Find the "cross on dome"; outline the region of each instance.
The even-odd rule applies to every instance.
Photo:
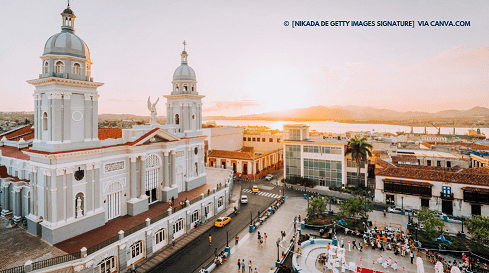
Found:
[[[184,39],[183,43],[184,47],[184,52],[185,50],[186,43]],[[70,0],[68,0],[68,1],[69,1]]]

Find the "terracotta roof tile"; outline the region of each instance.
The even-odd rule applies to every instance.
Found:
[[[116,128],[98,128],[98,139],[100,140],[111,139],[115,139],[122,138],[122,129]]]
[[[211,150],[210,155],[209,153],[208,157],[223,158],[237,159],[244,160],[253,160],[253,154],[248,152],[229,151],[219,150]]]
[[[392,156],[392,160],[394,163],[401,162],[405,162],[418,163],[418,161],[416,157],[412,155],[399,155],[395,156]]]
[[[10,132],[6,134],[5,133],[1,135],[0,139],[4,137],[8,140],[17,141],[21,139],[19,138],[31,134],[34,135],[34,129],[32,126],[28,125],[27,126],[19,127],[14,131]],[[24,138],[24,140],[26,140],[25,137]]]
[[[25,160],[30,160],[30,156],[24,154],[24,153],[21,152],[28,149],[21,149],[21,150],[15,147],[7,146],[1,146],[0,149],[2,156],[10,157]]]

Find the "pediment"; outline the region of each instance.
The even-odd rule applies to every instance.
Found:
[[[181,140],[179,138],[172,134],[164,130],[159,128],[155,128],[146,134],[141,137],[137,140],[133,142],[132,146],[136,146],[146,144],[168,142]]]

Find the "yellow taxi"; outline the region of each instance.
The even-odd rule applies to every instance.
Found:
[[[259,191],[258,187],[255,185],[253,186],[252,187],[252,192],[254,193],[258,193]]]
[[[231,221],[231,218],[229,217],[219,217],[215,222],[215,227],[222,227],[227,224]]]

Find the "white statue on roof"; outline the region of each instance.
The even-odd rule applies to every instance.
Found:
[[[150,98],[149,96],[148,98],[148,103],[147,101],[148,107],[148,111],[149,109],[151,111],[151,115],[149,123],[152,124],[158,124],[156,119],[157,115],[156,107],[155,107],[159,100],[159,97],[157,100],[154,104],[151,103]]]

